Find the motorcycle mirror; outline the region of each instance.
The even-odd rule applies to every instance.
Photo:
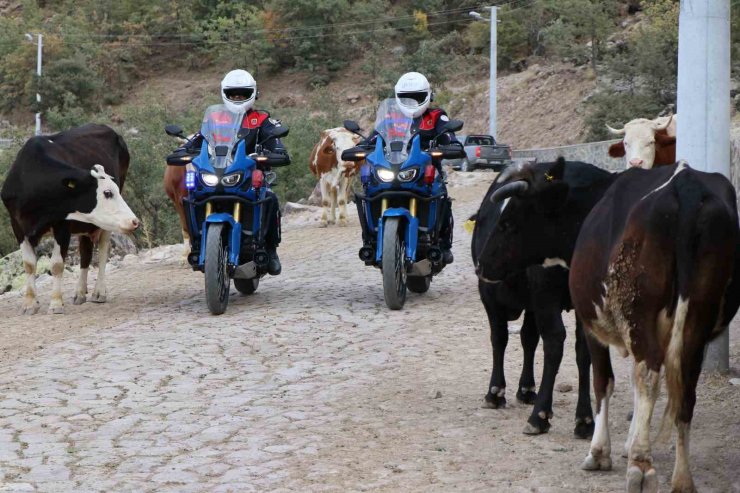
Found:
[[[343,123],[344,128],[354,133],[359,133],[361,129],[359,125],[359,124],[352,120],[345,120]]]
[[[277,174],[273,171],[266,171],[265,173],[264,171],[265,182],[269,185],[273,184],[277,178]]]
[[[215,155],[218,157],[224,157],[228,155],[229,147],[224,145],[217,145],[219,146],[215,146]]]
[[[166,134],[175,137],[184,137],[183,134],[183,130],[180,126],[173,124],[168,124],[165,126],[165,130]]]
[[[455,132],[459,131],[463,128],[464,122],[460,120],[451,120],[446,123],[444,127],[445,131],[450,132]]]
[[[259,142],[259,144],[263,144],[268,141],[272,139],[281,138],[289,134],[289,128],[286,126],[281,126],[279,127],[274,127],[271,134],[267,137]]]

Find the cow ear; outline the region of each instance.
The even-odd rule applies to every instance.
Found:
[[[625,150],[623,141],[621,141],[611,145],[608,150],[608,153],[611,157],[616,158],[623,157],[625,154]]]
[[[655,137],[656,142],[661,145],[664,146],[674,145],[676,142],[676,136],[668,136],[664,130],[660,132],[656,132]]]
[[[564,175],[566,163],[565,159],[562,157],[558,157],[554,166],[551,167],[550,170],[545,173],[545,177],[548,182],[557,181],[561,181]]]

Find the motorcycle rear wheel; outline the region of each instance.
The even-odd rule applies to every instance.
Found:
[[[259,279],[260,278],[256,277],[251,279],[236,279],[238,278],[233,279],[235,288],[241,293],[245,295],[249,295],[254,293],[257,289],[259,285]]]

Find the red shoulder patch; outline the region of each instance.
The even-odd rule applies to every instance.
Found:
[[[440,109],[432,109],[427,111],[424,115],[421,116],[422,120],[419,126],[420,130],[434,130],[435,127],[439,118],[444,112]]]
[[[244,118],[242,124],[242,128],[246,128],[251,129],[259,128],[265,120],[269,117],[269,113],[264,111],[254,110],[247,113]]]

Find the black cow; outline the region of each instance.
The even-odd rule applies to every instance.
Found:
[[[93,239],[97,238],[99,246],[99,271],[92,301],[104,302],[106,298],[105,278],[104,274],[110,246],[110,230],[131,234],[138,226],[138,220],[120,195],[129,164],[129,153],[121,136],[107,126],[90,124],[52,135],[32,137],[20,150],[7,175],[0,196],[9,213],[13,230],[22,251],[27,280],[23,311],[27,314],[37,313],[39,306],[36,296],[35,275],[37,258],[34,249],[43,235],[52,231],[55,240],[51,270],[54,277],[54,284],[49,313],[63,313],[61,283],[65,259],[72,234],[80,234],[81,271],[74,302],[80,304],[86,301],[88,268],[92,257]]]
[[[561,314],[563,310],[571,308],[568,286],[568,267],[580,226],[588,213],[614,179],[614,175],[586,163],[566,162],[561,158],[553,163],[529,164],[502,174],[489,189],[477,217],[473,241],[473,256],[479,278],[479,291],[489,318],[494,365],[486,400],[493,408],[505,402],[504,395],[503,355],[508,338],[507,321],[515,319],[526,309],[522,337],[525,356],[524,367],[517,396],[534,385],[532,364],[538,334],[543,338],[544,364],[542,381],[525,433],[533,434],[546,432],[550,426],[555,378],[561,362],[566,333]],[[581,438],[589,437],[594,429],[589,390],[589,372],[590,360],[581,324],[576,320],[576,353],[579,376],[579,391],[574,435]]]
[[[607,345],[614,345],[622,354],[634,357],[635,414],[627,443],[629,453],[627,491],[656,492],[659,484],[652,464],[649,427],[660,384],[660,370],[664,365],[668,399],[664,423],[665,431],[677,427],[676,462],[672,479],[672,492],[695,492],[688,459],[689,431],[696,399],[696,388],[706,344],[728,327],[740,304],[740,236],[735,190],[723,175],[699,172],[681,163],[651,170],[632,169],[622,174],[588,216],[580,232],[571,263],[570,286],[575,308],[587,331],[593,362],[597,423],[590,450],[583,469],[611,469],[607,405],[615,384]]]

